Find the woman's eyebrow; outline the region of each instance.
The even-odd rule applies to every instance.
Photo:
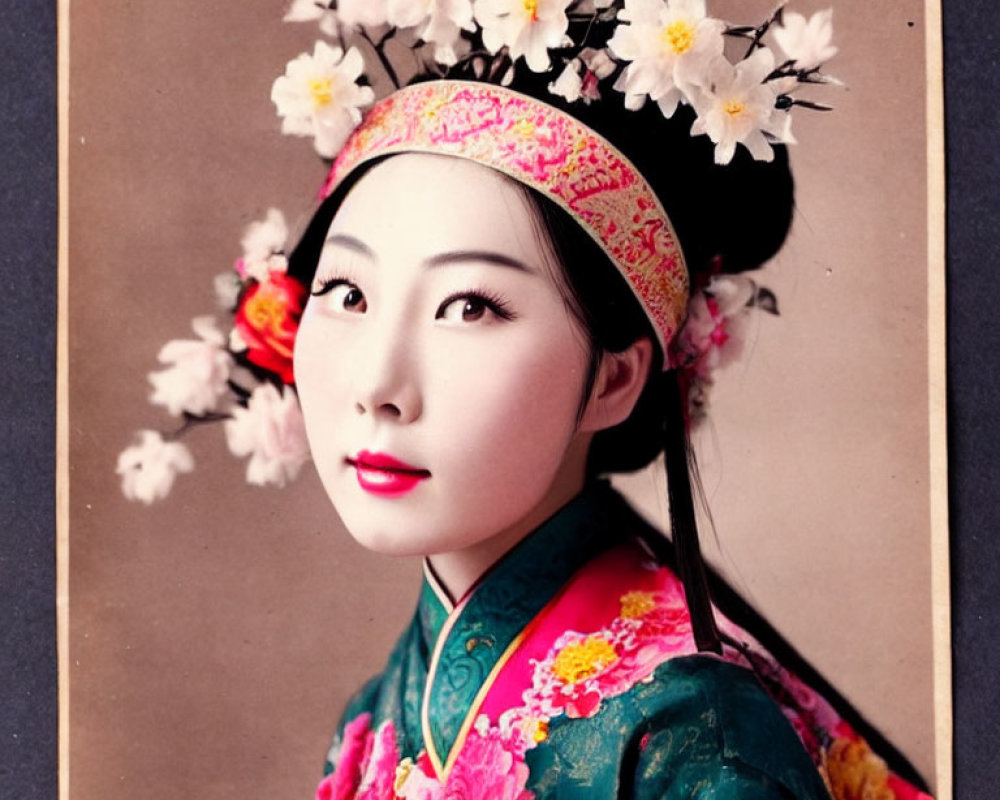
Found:
[[[427,259],[424,263],[425,268],[432,268],[457,263],[465,263],[473,261],[477,261],[513,269],[531,274],[535,273],[537,270],[521,261],[512,257],[491,251],[467,250],[458,250],[435,255]]]
[[[331,234],[325,241],[324,246],[333,244],[366,256],[374,260],[375,255],[373,250],[362,241],[354,237],[344,234]]]

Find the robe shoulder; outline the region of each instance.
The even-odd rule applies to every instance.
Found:
[[[793,728],[750,670],[706,656],[686,656],[668,660],[657,669],[652,680],[606,702],[593,718],[578,720],[564,718],[552,725],[546,745],[527,754],[533,775],[560,776],[559,798],[610,796],[640,800],[678,800],[697,797],[701,800],[774,800],[791,798],[830,800],[827,788]],[[569,795],[566,775],[575,775]],[[536,788],[545,797],[545,777]],[[618,790],[608,793],[609,784],[616,783]]]
[[[386,719],[395,719],[401,721],[401,734],[416,741],[419,734],[419,721],[417,717],[427,671],[422,667],[419,626],[415,619],[403,632],[393,649],[383,671],[370,678],[348,700],[335,731],[332,744],[325,762],[324,773],[328,774],[333,770],[343,743],[345,727],[350,723],[365,715],[376,723]]]

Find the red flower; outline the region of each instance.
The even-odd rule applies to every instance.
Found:
[[[307,289],[294,279],[279,271],[271,271],[264,283],[255,282],[246,290],[236,313],[235,326],[239,335],[248,347],[247,358],[253,364],[278,374],[285,384],[294,384],[292,359],[294,342],[307,294]]]

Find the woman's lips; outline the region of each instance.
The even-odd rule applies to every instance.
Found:
[[[431,474],[428,470],[415,467],[384,453],[373,453],[362,449],[354,458],[348,457],[345,461],[355,469],[359,485],[365,491],[382,496],[399,496],[412,490],[423,480],[429,478]]]

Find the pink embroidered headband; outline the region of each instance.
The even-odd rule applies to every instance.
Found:
[[[684,319],[688,301],[688,277],[683,254],[668,216],[649,184],[627,158],[604,138],[568,114],[535,99],[494,84],[440,80],[416,84],[397,91],[373,107],[338,154],[320,194],[324,199],[360,165],[385,155],[412,152],[441,154],[468,159],[492,168],[536,190],[568,212],[602,248],[639,298],[665,352]]]

